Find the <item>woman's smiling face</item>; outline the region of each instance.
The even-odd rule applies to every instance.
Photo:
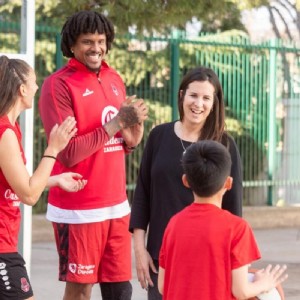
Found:
[[[183,108],[184,116],[183,120],[194,124],[198,124],[202,127],[204,124],[213,107],[214,101],[214,96],[215,90],[213,85],[208,81],[195,81],[190,83],[185,93],[183,101]]]

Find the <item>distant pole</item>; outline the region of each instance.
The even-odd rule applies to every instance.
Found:
[[[24,60],[34,68],[34,62],[35,54],[34,50],[35,42],[35,0],[22,0],[21,21],[21,54],[24,55]],[[22,217],[19,238],[19,252],[23,255],[28,273],[30,275],[32,236],[32,207],[30,206],[21,204]],[[20,124],[23,135],[23,145],[26,158],[27,161],[26,166],[29,173],[32,174],[33,170],[33,128],[34,112],[33,108],[23,112],[20,117]]]
[[[268,205],[272,206],[274,201],[274,183],[273,185],[274,179],[275,165],[276,143],[276,58],[277,54],[276,45],[276,40],[271,40],[270,58],[269,69],[269,103],[268,126],[268,179],[270,183],[268,187],[268,197],[267,201]]]
[[[171,94],[170,92],[171,97],[170,102],[172,105],[172,119],[173,121],[177,119],[178,119],[177,100],[177,96],[179,85],[180,68],[179,67],[179,36],[178,31],[175,30],[172,32],[172,36],[170,41],[171,45]]]

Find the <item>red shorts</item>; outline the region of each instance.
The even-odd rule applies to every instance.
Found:
[[[119,282],[127,281],[131,279],[131,235],[129,231],[129,215],[122,218],[114,219],[94,223],[78,224],[71,224],[53,223],[54,230],[57,248],[59,256],[59,280],[63,281],[81,283]]]

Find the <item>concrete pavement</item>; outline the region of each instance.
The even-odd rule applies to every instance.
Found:
[[[252,267],[265,267],[268,263],[275,264],[287,264],[289,277],[283,285],[284,291],[286,296],[285,300],[300,300],[300,227],[291,227],[279,228],[259,229],[253,229],[262,254],[262,260],[253,264]],[[44,216],[39,217],[35,217],[33,223],[33,231],[36,232],[33,236],[32,258],[31,267],[31,281],[35,294],[35,300],[58,300],[62,299],[64,284],[57,280],[57,270],[58,266],[56,249],[53,241],[52,230],[48,223],[44,224]],[[147,300],[146,292],[140,288],[139,284],[136,278],[135,266],[133,260],[133,278],[132,282],[133,286],[133,300]],[[101,300],[100,290],[98,286],[94,286],[91,300]]]

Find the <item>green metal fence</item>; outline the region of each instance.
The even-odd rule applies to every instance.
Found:
[[[145,136],[139,148],[126,159],[129,199],[131,199],[135,184],[143,148],[149,132],[153,126],[177,118],[177,91],[181,77],[189,69],[199,65],[209,66],[215,70],[222,82],[226,104],[226,117],[227,129],[234,137],[240,150],[243,164],[244,205],[261,205],[300,204],[300,177],[298,173],[300,165],[300,148],[297,130],[300,126],[300,62],[299,58],[300,48],[290,44],[284,44],[279,39],[260,44],[251,44],[245,35],[237,33],[233,34],[222,33],[214,35],[204,35],[192,40],[173,35],[169,38],[140,38],[132,36],[117,37],[112,50],[108,56],[108,63],[119,71],[126,84],[128,94],[135,94],[147,101],[150,109],[150,116],[145,125]],[[35,66],[40,86],[45,77],[65,63],[60,51],[60,37],[58,29],[36,25],[36,55]],[[18,52],[18,44],[14,42],[18,39],[18,24],[10,25],[0,21],[0,52]],[[40,119],[36,108],[35,115],[34,162],[38,163],[45,147],[45,138]],[[46,199],[39,204],[42,210]]]

